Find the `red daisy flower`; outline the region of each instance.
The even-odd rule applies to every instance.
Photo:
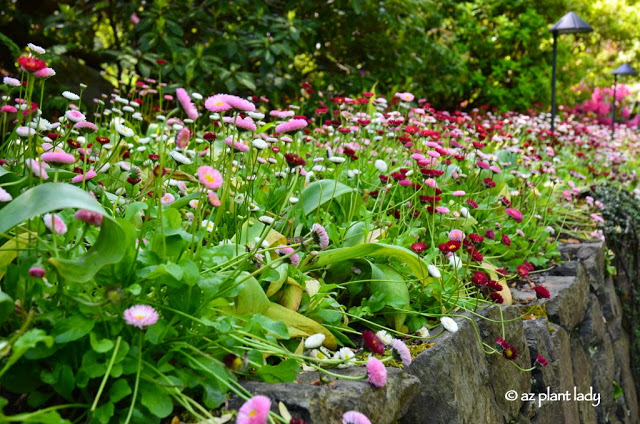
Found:
[[[536,358],[534,365],[535,366],[540,368],[548,365],[548,361],[541,355],[538,355]]]
[[[362,333],[363,341],[366,347],[372,352],[378,354],[384,354],[385,350],[384,344],[376,334],[372,331],[368,330],[364,330]]]
[[[527,267],[523,265],[520,265],[516,267],[516,269],[518,273],[521,277],[527,276],[529,273],[529,271]]]
[[[489,281],[489,278],[486,273],[485,273],[481,271],[474,271],[473,276],[472,275],[471,280],[475,285],[482,286],[486,285]]]
[[[428,248],[427,244],[421,242],[418,242],[411,244],[410,248],[416,253],[421,253]]]
[[[438,249],[443,253],[448,253],[457,251],[461,246],[461,242],[460,241],[450,240],[450,241],[438,245]]]
[[[543,286],[535,286],[534,290],[535,290],[537,298],[544,298],[549,299],[551,296],[549,290]]]

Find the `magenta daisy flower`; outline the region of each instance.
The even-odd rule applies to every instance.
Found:
[[[242,118],[240,117],[223,117],[223,122],[231,124],[235,124],[236,127],[242,129],[249,131],[256,131],[257,128],[256,125],[251,117]]]
[[[178,88],[176,91],[176,96],[179,102],[184,109],[188,117],[193,120],[197,119],[199,115],[197,110],[186,90],[182,88]]]
[[[236,150],[242,152],[248,152],[250,149],[249,145],[245,144],[241,142],[234,141],[231,137],[227,137],[224,141],[229,147],[231,147]]]
[[[271,406],[271,401],[267,396],[257,395],[245,402],[239,410],[236,424],[266,424]]]
[[[325,228],[321,224],[314,223],[311,229],[312,238],[317,245],[323,250],[327,248],[329,244],[329,238]]]
[[[518,209],[508,208],[506,210],[505,208],[505,213],[515,220],[515,221],[519,223],[523,221],[523,215]]]
[[[151,326],[157,322],[159,318],[157,311],[152,307],[148,305],[135,305],[123,311],[123,318],[127,324],[143,329],[145,327]]]
[[[84,174],[79,174],[73,177],[71,180],[72,183],[78,183],[83,181],[87,181],[97,176],[97,174],[93,168],[92,168]]]
[[[343,424],[371,424],[371,421],[363,414],[359,412],[355,411],[347,411],[343,416]]]
[[[219,171],[216,170],[210,166],[204,165],[198,168],[197,172],[199,181],[207,188],[212,190],[216,190],[222,186],[223,182],[223,178]]]
[[[288,132],[297,131],[307,126],[307,121],[304,119],[292,119],[280,124],[275,127],[275,132],[280,133],[284,133]]]
[[[385,387],[387,380],[387,370],[383,363],[378,359],[374,357],[370,357],[367,362],[366,366],[368,378],[369,382],[376,387]]]
[[[85,115],[80,112],[76,110],[69,110],[65,112],[65,116],[68,120],[73,122],[76,123],[81,122],[86,120],[86,119]]]
[[[29,275],[34,278],[43,278],[46,272],[44,268],[36,266],[32,267],[28,270]]]

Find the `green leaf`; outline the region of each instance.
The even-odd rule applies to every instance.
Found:
[[[265,365],[259,368],[257,372],[257,375],[262,381],[270,383],[285,382],[290,382],[295,381],[297,375],[300,371],[300,367],[294,359],[289,359],[279,363],[277,366]]]
[[[365,222],[358,222],[351,226],[347,231],[344,237],[343,247],[349,247],[356,246],[363,243],[365,238]]]
[[[96,419],[102,424],[108,424],[111,420],[114,414],[115,408],[113,402],[108,402],[95,409],[93,416]]]
[[[141,397],[141,403],[154,415],[160,418],[164,418],[170,415],[173,410],[173,406],[171,398],[163,387],[161,386],[144,381],[140,383]]]
[[[111,340],[107,339],[98,340],[97,335],[93,332],[91,332],[90,337],[90,342],[92,349],[96,352],[100,353],[104,353],[109,351],[113,348],[114,344]]]
[[[61,183],[46,183],[31,188],[12,201],[0,211],[0,233],[6,233],[15,226],[27,220],[58,209],[80,208],[99,213],[105,217],[98,239],[92,248],[83,256],[74,260],[69,259],[53,258],[49,260],[62,276],[71,281],[83,282],[91,279],[99,269],[105,265],[118,262],[123,256],[124,252],[120,244],[121,240],[125,239],[126,233],[119,223],[109,216],[102,206],[84,190],[69,184]]]
[[[56,343],[61,344],[77,340],[88,334],[93,328],[95,324],[95,320],[88,319],[79,315],[75,315],[57,322],[54,326],[52,333]]]
[[[619,397],[623,394],[623,388],[614,380],[612,381],[613,389],[613,399],[617,399]]]
[[[328,179],[315,181],[303,190],[300,196],[300,200],[297,206],[302,207],[305,215],[308,215],[315,210],[329,201],[345,194],[354,192],[352,188],[334,180]]]
[[[81,257],[76,259],[69,259],[53,258],[49,259],[50,263],[57,268],[58,272],[70,281],[81,282],[89,281],[95,275],[98,270],[107,265],[112,264],[117,264],[125,255],[130,249],[134,242],[136,233],[133,225],[121,219],[116,220],[106,219],[103,222],[100,233],[97,240],[89,251]]]
[[[251,328],[257,326],[261,328],[266,332],[280,339],[289,339],[289,334],[286,326],[283,322],[279,321],[275,321],[270,319],[263,315],[259,314],[254,314],[245,327],[245,331],[251,331]]]
[[[407,265],[418,279],[423,283],[427,283],[429,278],[427,263],[419,257],[413,252],[403,247],[379,243],[366,243],[355,246],[339,248],[319,252],[314,261],[305,267],[304,271],[317,268],[352,259],[369,257],[367,256],[393,258]]]
[[[109,391],[109,394],[111,402],[116,403],[132,393],[132,389],[126,379],[117,379],[112,385]]]

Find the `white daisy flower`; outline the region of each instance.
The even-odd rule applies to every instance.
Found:
[[[78,95],[72,92],[68,91],[64,91],[62,94],[62,96],[71,101],[77,101],[81,98]]]

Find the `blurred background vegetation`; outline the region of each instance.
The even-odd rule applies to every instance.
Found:
[[[374,87],[379,94],[410,90],[441,109],[471,108],[483,105],[523,111],[537,104],[546,107],[550,98],[551,42],[550,26],[571,9],[594,27],[595,33],[559,37],[559,103],[576,103],[585,88],[612,85],[610,71],[625,60],[634,63],[640,50],[640,8],[636,0],[485,0],[467,1],[441,0],[179,0],[115,1],[70,0],[0,0],[0,73],[16,74],[15,58],[29,41],[50,51],[49,62],[58,74],[53,81],[73,89],[82,81],[94,88],[87,93],[95,96],[121,81],[130,85],[135,74],[181,85],[206,95],[219,92],[268,97],[275,108],[293,98],[338,94],[355,96]]]

